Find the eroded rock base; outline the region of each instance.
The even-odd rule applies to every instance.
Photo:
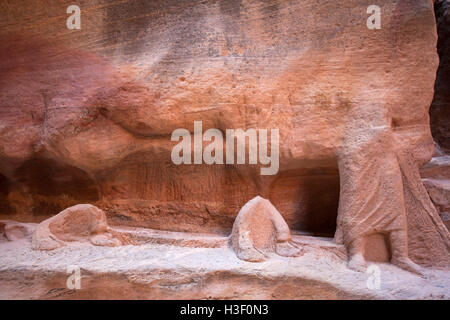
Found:
[[[372,274],[356,272],[347,268],[345,250],[328,238],[319,238],[292,234],[292,241],[305,249],[301,257],[283,257],[274,253],[269,259],[260,263],[253,263],[240,260],[229,246],[227,237],[155,231],[147,229],[115,228],[112,232],[123,235],[122,239],[138,245],[128,244],[117,247],[103,247],[84,242],[73,242],[51,251],[32,250],[30,236],[17,240],[0,242],[1,257],[0,262],[0,299],[414,299],[450,299],[450,270],[438,270],[426,269],[425,279],[389,264],[375,263],[380,269],[380,289],[369,288],[368,282]],[[79,268],[81,277],[79,290],[68,288],[67,281],[72,274],[74,265]]]

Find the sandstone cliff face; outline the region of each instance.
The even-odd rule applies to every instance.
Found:
[[[127,1],[119,2],[86,0],[79,3],[82,10],[82,30],[66,30],[66,6],[58,1],[33,2],[19,1],[3,3],[0,8],[0,88],[0,168],[2,213],[40,220],[76,203],[93,203],[106,211],[109,224],[147,227],[166,230],[228,233],[240,208],[250,199],[258,195],[269,199],[284,217],[291,229],[332,236],[337,229],[337,240],[350,246],[355,236],[407,228],[411,254],[416,261],[427,265],[448,263],[449,237],[420,180],[417,168],[430,160],[433,150],[428,117],[437,65],[435,20],[430,0],[383,1],[381,30],[369,30],[366,26],[366,1],[186,1]],[[170,157],[174,142],[170,141],[171,132],[179,127],[192,131],[196,120],[203,122],[203,129],[263,128],[280,130],[280,170],[276,176],[261,176],[258,165],[174,165]],[[383,228],[373,227],[374,217],[366,224],[365,214],[380,216]],[[401,216],[391,223],[389,214]]]
[[[450,135],[449,131],[450,125],[450,60],[450,48],[449,44],[450,32],[450,1],[435,1],[435,8],[438,36],[438,42],[437,49],[440,58],[440,62],[436,78],[434,99],[430,108],[431,131],[436,142],[436,148],[435,153],[431,161],[421,169],[421,174],[425,185],[432,200],[447,228],[450,229],[450,157],[448,154],[450,151]]]
[[[439,38],[437,47],[440,59],[440,63],[437,73],[434,98],[430,109],[431,123],[431,128],[433,136],[443,151],[450,154],[450,131],[449,127],[450,119],[450,40],[450,2],[446,0],[437,0],[435,3],[435,8],[438,34]]]

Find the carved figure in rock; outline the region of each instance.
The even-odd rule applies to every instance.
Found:
[[[68,208],[56,215],[40,223],[37,227],[32,238],[32,248],[36,250],[52,250],[64,245],[68,242],[78,241],[79,242],[89,242],[94,245],[103,246],[117,246],[121,244],[120,240],[116,239],[108,230],[105,213],[102,210],[92,205],[86,204],[80,204]]]
[[[269,1],[204,1],[179,0],[168,6],[164,0],[148,1],[136,7],[127,1],[105,7],[94,0],[88,0],[90,23],[101,21],[101,26],[60,33],[61,21],[40,15],[19,5],[9,5],[1,12],[3,24],[0,46],[0,153],[1,205],[13,214],[48,214],[66,198],[75,203],[98,202],[111,224],[189,232],[229,232],[237,212],[250,198],[260,194],[280,210],[287,225],[299,229],[306,228],[309,205],[332,188],[327,182],[313,194],[303,177],[320,178],[333,171],[341,186],[333,189],[330,195],[340,193],[335,240],[346,247],[351,268],[363,269],[375,234],[385,238],[390,260],[402,268],[420,272],[414,262],[423,267],[448,267],[450,263],[450,234],[441,221],[423,185],[417,169],[432,158],[433,145],[428,116],[438,64],[436,26],[432,2],[428,0],[386,0],[379,4],[382,15],[381,29],[371,30],[366,27],[367,4],[357,0],[328,1],[324,7],[315,0]],[[170,155],[175,143],[170,140],[171,132],[183,127],[192,133],[194,121],[202,121],[203,129],[279,129],[279,171],[275,177],[261,178],[258,165],[174,165]],[[44,9],[55,17],[61,17],[59,0],[48,0]],[[17,21],[35,21],[41,28],[25,32]],[[288,199],[286,193],[299,185],[298,194]],[[46,237],[51,248],[59,244],[58,238]],[[131,23],[138,16],[141,23]]]
[[[290,242],[291,236],[289,228],[281,215],[271,203],[269,200],[257,196],[245,204],[239,212],[233,226],[231,237],[231,245],[236,254],[240,259],[253,262],[259,262],[265,260],[268,254],[275,252],[280,255],[285,256],[298,256],[302,254],[302,250]]]

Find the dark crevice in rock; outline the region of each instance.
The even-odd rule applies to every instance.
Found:
[[[450,1],[446,0],[437,0],[434,5],[437,24],[438,39],[437,50],[440,58],[440,62],[436,77],[434,98],[430,110],[431,131],[435,140],[445,153],[450,153],[450,66]]]
[[[15,177],[17,181],[24,189],[29,196],[32,204],[31,212],[35,215],[54,215],[68,207],[80,203],[92,203],[99,199],[98,192],[94,181],[82,170],[66,164],[62,164],[50,159],[38,157],[29,160],[16,170]]]

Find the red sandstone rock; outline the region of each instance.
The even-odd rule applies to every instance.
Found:
[[[289,228],[320,235],[335,236],[336,243],[346,247],[352,268],[363,269],[366,257],[366,243],[382,237],[389,260],[413,272],[418,269],[408,258],[423,266],[449,267],[450,236],[422,184],[418,169],[431,159],[433,148],[428,115],[437,65],[435,21],[431,1],[385,1],[381,5],[384,23],[380,30],[366,29],[366,4],[353,0],[329,2],[323,7],[315,1],[175,1],[169,5],[164,1],[106,3],[91,0],[84,3],[89,8],[80,31],[65,31],[65,5],[58,1],[36,2],[34,10],[20,4],[9,4],[0,14],[0,158],[1,202],[5,213],[25,216],[52,215],[73,204],[91,202],[104,209],[112,224],[182,231],[229,233],[238,210],[251,198],[259,194],[278,207]],[[258,166],[175,166],[170,159],[171,148],[170,134],[176,127],[191,130],[194,120],[202,120],[205,128],[280,128],[280,170],[277,176],[260,177]],[[53,240],[44,227],[42,247],[52,248],[60,244],[57,236]],[[69,226],[60,236],[71,235]]]
[[[427,190],[434,205],[438,211],[444,223],[449,230],[450,194],[450,157],[444,153],[437,147],[435,154],[431,161],[421,168],[421,174],[423,183]]]
[[[301,250],[294,245],[290,243],[291,237],[289,228],[281,215],[271,203],[266,199],[257,196],[246,204],[240,210],[233,226],[231,237],[231,244],[236,254],[240,259],[253,262],[257,262],[265,260],[268,253],[275,252],[283,256],[297,256],[301,254]]]
[[[343,247],[323,238],[292,235],[292,241],[305,247],[305,252],[301,257],[289,258],[274,255],[264,263],[252,263],[239,260],[224,240],[221,246],[211,246],[192,248],[181,243],[182,239],[192,240],[194,235],[174,232],[145,230],[146,235],[151,234],[146,243],[138,246],[103,247],[82,243],[65,246],[50,253],[31,249],[29,240],[0,243],[1,258],[0,263],[0,299],[7,299],[444,299],[450,299],[448,270],[425,269],[426,279],[385,263],[377,264],[381,273],[381,286],[379,290],[370,289],[367,285],[369,274],[355,272],[347,268],[345,260],[339,257],[346,252]],[[80,289],[76,290],[67,287],[67,266],[79,266],[81,278]],[[126,232],[139,237],[144,230],[130,230]],[[175,239],[181,240],[177,245],[169,245]]]
[[[441,217],[449,230],[450,228],[450,222],[449,218],[450,210],[450,180],[424,179],[423,181],[426,188],[433,202],[440,213]]]
[[[440,63],[438,68],[435,86],[435,95],[430,109],[431,129],[433,136],[445,152],[450,153],[450,73],[450,2],[447,0],[435,0],[437,27],[439,38],[437,46],[440,59]]]
[[[9,241],[13,241],[18,240],[24,238],[30,237],[34,231],[36,226],[33,224],[22,223],[14,221],[4,220],[0,222],[0,240]]]
[[[77,242],[90,241],[93,245],[106,246],[115,246],[120,245],[120,241],[112,236],[108,231],[108,227],[106,221],[106,217],[103,211],[94,206],[86,204],[81,204],[66,209],[58,214],[40,223],[33,235],[32,244],[32,248],[36,250],[51,250],[61,246],[68,242],[79,241]]]

